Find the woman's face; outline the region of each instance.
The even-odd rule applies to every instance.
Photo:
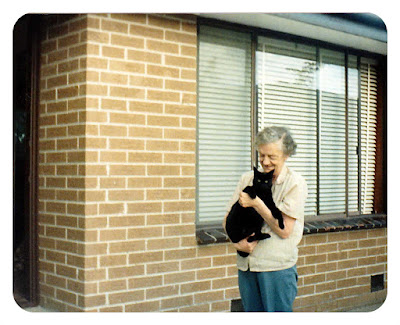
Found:
[[[282,143],[280,140],[276,142],[261,145],[258,147],[259,157],[259,161],[265,173],[270,172],[275,169],[274,176],[276,177],[279,175],[285,162],[288,157],[283,153],[282,148]]]

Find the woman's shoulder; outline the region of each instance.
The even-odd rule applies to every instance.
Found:
[[[298,172],[292,168],[288,167],[287,170],[287,176],[288,180],[292,183],[299,184],[305,186],[306,186],[306,182],[304,177]]]

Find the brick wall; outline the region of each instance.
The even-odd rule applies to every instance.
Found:
[[[193,16],[163,15],[137,15],[49,15],[43,25],[41,73],[39,227],[40,277],[41,305],[63,311],[229,311],[231,300],[239,298],[234,250],[228,243],[197,246],[195,235],[196,58],[197,54],[196,20]],[[370,272],[385,272],[385,232],[380,229],[332,234],[307,235],[302,243],[299,264],[299,297],[296,302],[296,310],[310,310],[314,308],[339,309],[347,302],[360,296],[369,297],[367,283]],[[326,304],[322,305],[318,298],[323,298]]]
[[[387,235],[386,228],[337,232],[309,235],[305,235],[299,246],[299,258],[297,266],[299,275],[298,294],[294,306],[294,311],[336,311],[345,310],[350,308],[383,302],[386,297],[386,290],[371,292],[371,275],[384,274],[385,288],[387,288]]]
[[[86,97],[86,55],[92,50],[86,43],[86,31],[89,21],[86,16],[60,15],[49,15],[42,20],[40,113],[39,114],[39,266],[39,280],[41,304],[50,308],[65,311],[79,310],[84,293],[90,291],[89,286],[84,283],[87,265],[96,265],[96,260],[85,256],[86,242],[94,234],[85,231],[85,216],[90,213],[90,206],[86,204],[86,188],[93,186],[93,180],[86,176],[86,161],[92,159],[91,153],[84,151],[87,145],[86,134],[90,132],[90,128],[86,126],[86,108],[91,102]]]

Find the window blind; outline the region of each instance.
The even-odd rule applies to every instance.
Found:
[[[299,172],[306,180],[309,193],[305,207],[305,215],[316,215],[317,189],[317,153],[316,149],[317,135],[316,88],[316,73],[315,48],[290,42],[263,37],[259,37],[256,58],[256,70],[258,121],[258,130],[271,125],[289,127],[298,145],[297,153],[287,160],[287,165]]]
[[[225,209],[240,176],[251,168],[251,134],[271,125],[284,126],[291,130],[298,145],[297,154],[287,160],[287,164],[305,177],[309,192],[305,207],[305,216],[348,214],[373,214],[375,172],[377,95],[377,62],[341,51],[261,36],[257,38],[255,70],[257,121],[252,131],[251,114],[251,40],[249,34],[205,26],[201,26],[199,36],[198,109],[197,217],[199,224],[221,222]]]
[[[320,128],[319,187],[319,214],[337,214],[345,213],[346,195],[346,127],[345,76],[345,58],[344,53],[321,49],[320,54],[319,82],[320,94],[319,114],[320,118]]]
[[[362,58],[360,70],[361,78],[361,163],[361,208],[363,214],[373,213],[373,206],[375,175],[376,134],[377,95],[377,78],[376,65],[375,61]]]
[[[199,39],[198,103],[197,166],[197,221],[202,224],[211,223],[221,223],[226,211],[226,206],[231,197],[242,174],[247,171],[251,170],[251,41],[250,34],[232,31],[206,26],[200,26]]]
[[[305,208],[305,215],[310,216],[329,214],[344,214],[371,213],[373,208],[375,170],[376,128],[376,95],[377,91],[376,68],[371,60],[362,59],[359,72],[358,67],[358,57],[353,55],[346,57],[344,52],[321,49],[317,52],[317,48],[286,41],[263,37],[259,37],[256,59],[257,106],[258,130],[271,125],[285,126],[290,128],[298,145],[297,154],[287,160],[287,165],[292,167],[304,176],[309,188],[309,194]],[[362,154],[359,158],[359,147]],[[359,90],[359,74],[361,85]],[[359,108],[359,93],[361,96]],[[359,128],[359,113],[361,123]],[[358,181],[361,172],[361,182]],[[359,132],[361,141],[359,145]],[[359,190],[361,195],[359,202]]]
[[[358,123],[358,110],[359,88],[359,84],[358,57],[349,54],[348,61],[348,210],[349,214],[360,214],[359,203],[359,197],[358,193],[359,189],[359,180],[358,176],[359,164],[358,165],[359,157],[358,150],[359,146],[358,137],[359,130]]]

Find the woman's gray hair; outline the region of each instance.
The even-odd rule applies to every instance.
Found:
[[[272,143],[282,140],[282,149],[284,154],[289,157],[295,154],[296,152],[297,145],[292,136],[289,130],[284,127],[272,126],[271,127],[267,127],[260,131],[256,136],[255,141],[255,145],[257,148],[261,145]]]

